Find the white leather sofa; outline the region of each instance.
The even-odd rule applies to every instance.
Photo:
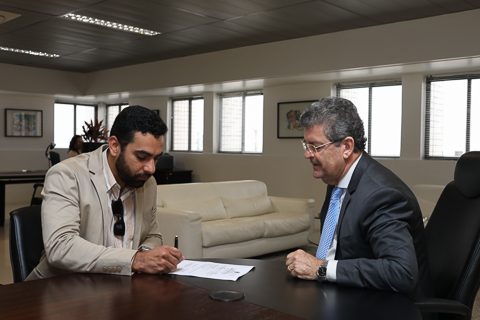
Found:
[[[179,236],[179,248],[187,259],[198,258],[246,258],[302,246],[308,243],[307,236],[313,231],[314,219],[314,200],[293,198],[268,196],[266,186],[262,181],[247,180],[222,182],[157,185],[157,217],[165,244],[173,246],[175,235]]]

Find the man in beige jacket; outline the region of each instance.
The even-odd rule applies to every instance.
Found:
[[[163,151],[163,136],[167,130],[166,125],[155,112],[140,106],[130,106],[120,113],[113,124],[108,144],[90,153],[86,153],[66,160],[52,167],[47,173],[43,189],[42,218],[43,238],[45,249],[39,264],[28,276],[27,280],[39,279],[73,272],[130,275],[134,272],[139,272],[155,274],[172,272],[184,258],[178,249],[168,246],[162,246],[162,239],[156,219],[156,183],[152,175],[155,170],[155,164]]]

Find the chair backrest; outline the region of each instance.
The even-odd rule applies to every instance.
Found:
[[[30,273],[39,263],[44,247],[43,243],[41,219],[41,206],[36,205],[17,209],[10,213],[10,255],[13,274],[14,282],[23,282]]]
[[[432,279],[436,298],[455,300],[467,305],[471,310],[480,284],[480,152],[469,152],[460,157],[455,167],[454,180],[445,187],[433,211],[430,219],[426,227],[427,248]]]
[[[50,151],[50,156],[51,166],[53,166],[58,163],[60,162],[60,157],[59,153],[52,151]]]

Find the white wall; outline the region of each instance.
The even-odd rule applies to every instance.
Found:
[[[1,166],[0,171],[20,171],[24,169],[35,170],[48,169],[48,162],[45,156],[45,150],[47,146],[53,139],[53,112],[54,96],[10,94],[0,94],[0,109],[3,109],[0,113],[0,123],[2,127],[0,137],[0,162]],[[43,110],[43,137],[34,138],[26,137],[5,137],[4,133],[5,117],[4,108],[20,109]],[[33,184],[14,184],[6,186],[6,199],[7,203],[20,203],[29,202],[33,192]]]

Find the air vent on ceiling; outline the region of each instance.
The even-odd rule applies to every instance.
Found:
[[[0,11],[0,24],[2,24],[19,17],[21,16],[20,14],[10,13],[11,12]]]

